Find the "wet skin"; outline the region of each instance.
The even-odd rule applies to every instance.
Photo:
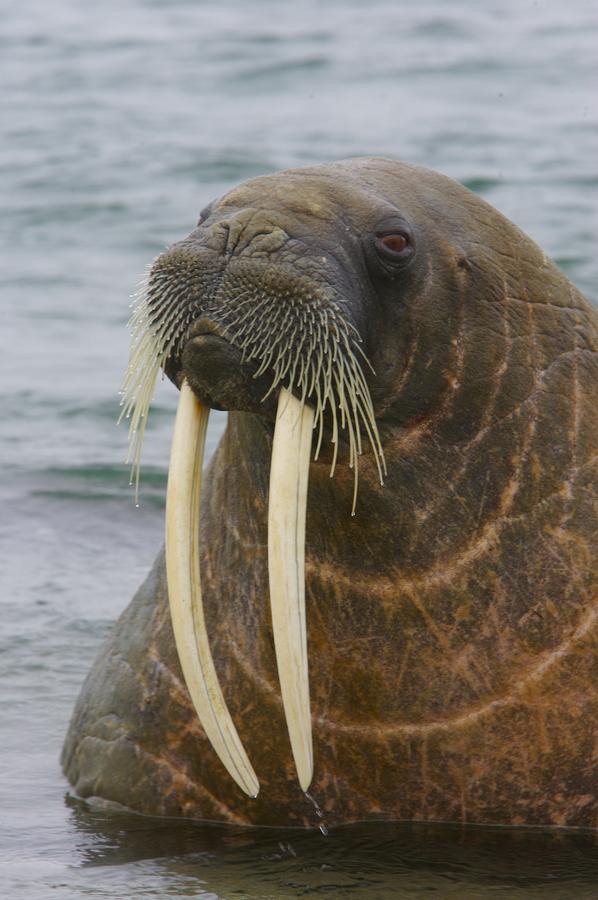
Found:
[[[486,203],[444,176],[390,161],[367,159],[253,179],[210,207],[190,237],[176,245],[157,263],[187,287],[181,294],[181,315],[195,315],[183,345],[170,358],[165,370],[177,384],[184,375],[204,403],[231,410],[226,432],[211,463],[201,510],[202,583],[208,631],[221,686],[262,786],[257,801],[246,798],[229,778],[203,735],[181,677],[169,619],[162,559],[117,625],[82,690],[64,749],[64,769],[81,796],[98,795],[144,812],[263,824],[314,824],[313,808],[297,786],[280,700],[268,603],[267,536],[268,483],[276,395],[261,403],[273,372],[254,378],[256,361],[245,361],[226,330],[225,311],[258,288],[284,305],[284,290],[302,302],[335,303],[359,335],[373,371],[363,365],[388,470],[383,487],[367,437],[360,457],[357,516],[350,517],[353,482],[345,441],[332,479],[329,413],[320,458],[310,466],[306,545],[307,621],[315,769],[312,793],[332,823],[373,817],[596,826],[598,811],[593,743],[598,713],[597,595],[598,327],[596,312],[536,245]]]

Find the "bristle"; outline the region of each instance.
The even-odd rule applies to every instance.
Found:
[[[132,337],[128,368],[122,385],[121,418],[130,418],[128,460],[132,465],[132,476],[137,498],[142,445],[151,401],[158,373],[170,356],[180,351],[192,322],[204,314],[217,322],[228,340],[241,351],[243,361],[257,361],[254,378],[272,371],[272,380],[264,400],[281,385],[299,394],[302,402],[311,402],[315,409],[314,429],[318,431],[314,458],[318,458],[322,443],[326,416],[331,418],[333,454],[330,475],[334,474],[339,452],[339,431],[346,432],[349,448],[349,465],[354,469],[353,514],[356,506],[358,479],[358,458],[362,452],[362,428],[366,434],[375,458],[381,483],[386,467],[370,394],[360,360],[372,368],[361,346],[361,338],[355,326],[345,318],[341,306],[322,292],[306,292],[302,289],[280,291],[277,284],[240,280],[237,291],[223,289],[200,303],[184,277],[177,283],[172,273],[159,270],[143,282],[138,293],[130,322]]]
[[[121,411],[119,422],[124,418],[130,418],[127,456],[126,462],[131,464],[131,482],[135,488],[135,500],[138,504],[141,457],[150,404],[155,390],[156,378],[187,328],[189,315],[180,317],[179,296],[168,284],[163,291],[159,291],[160,303],[167,302],[166,312],[157,318],[155,283],[150,286],[149,277],[141,285],[129,324],[132,333],[128,367],[121,388]]]

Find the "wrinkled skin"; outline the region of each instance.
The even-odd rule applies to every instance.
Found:
[[[320,461],[311,464],[306,537],[306,589],[315,771],[311,792],[330,824],[372,817],[512,824],[598,825],[595,740],[598,717],[598,568],[597,537],[598,393],[597,314],[535,244],[487,204],[444,176],[387,160],[364,159],[255,179],[224,196],[190,238],[214,279],[232,278],[246,266],[309,280],[334,291],[359,331],[376,374],[366,373],[389,472],[382,488],[368,444],[360,460],[357,516],[350,517],[353,476],[342,458],[331,480],[327,441]],[[266,522],[273,404],[259,405],[263,392],[227,346],[200,354],[201,337],[168,366],[175,382],[184,374],[201,398],[234,411],[209,470],[202,506],[203,588],[208,630],[221,685],[262,787],[257,801],[244,796],[226,773],[203,735],[181,677],[171,632],[162,557],[110,636],[81,691],[64,749],[63,767],[79,794],[100,796],[146,813],[268,824],[317,824],[314,810],[297,785],[280,699],[268,606]],[[413,244],[403,260],[384,261],[375,247],[375,229],[400,216]]]

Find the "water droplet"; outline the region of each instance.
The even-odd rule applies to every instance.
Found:
[[[317,802],[309,792],[304,792],[307,799],[310,801],[314,808],[317,818],[323,819],[324,815],[323,811]],[[319,829],[323,836],[328,836],[328,830],[325,824],[322,821],[319,826]]]
[[[310,801],[313,806],[315,811],[319,818],[323,818],[323,812],[321,808],[317,802],[312,796],[309,792],[305,791],[304,793],[306,798]]]

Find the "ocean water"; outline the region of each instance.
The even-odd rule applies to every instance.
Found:
[[[537,240],[590,299],[597,300],[598,10],[594,0],[462,0],[458,2],[383,0],[297,0],[293,3],[183,0],[25,0],[0,5],[1,340],[2,344],[0,505],[0,896],[14,898],[129,897],[278,898],[312,896],[375,898],[598,897],[598,848],[593,835],[375,824],[321,833],[236,829],[125,816],[91,808],[71,797],[57,760],[76,694],[101,642],[147,571],[161,544],[166,470],[176,394],[168,382],[160,385],[147,433],[139,510],[128,486],[125,427],[117,428],[118,391],[127,356],[129,299],[147,264],[165,245],[189,232],[206,202],[245,178],[277,169],[363,154],[388,155],[441,170],[484,196]],[[224,414],[214,416],[209,438],[212,449],[224,424]]]

